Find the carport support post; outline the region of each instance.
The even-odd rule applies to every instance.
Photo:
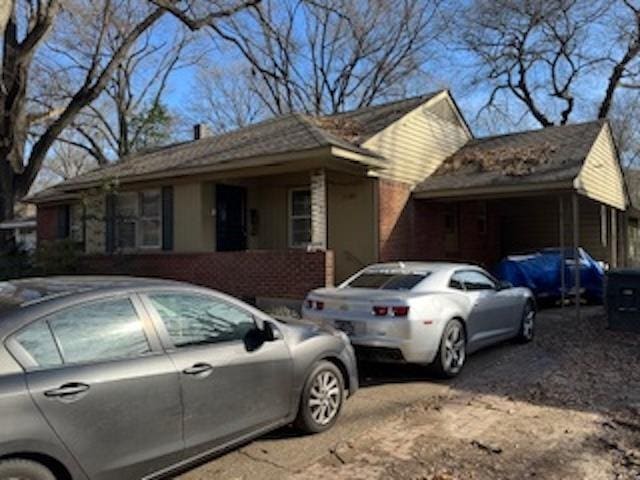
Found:
[[[561,194],[559,197],[559,238],[561,257],[561,267],[560,271],[561,279],[561,308],[564,314],[566,296],[565,292],[566,288],[566,276],[565,267],[566,263],[565,240],[565,229],[564,206],[564,199]]]
[[[574,280],[575,296],[576,320],[580,320],[581,307],[580,302],[580,278],[581,264],[579,254],[580,241],[579,236],[579,201],[577,193],[573,193],[572,197],[573,223],[573,253],[575,281]]]

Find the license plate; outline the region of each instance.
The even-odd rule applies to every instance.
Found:
[[[348,321],[336,320],[334,324],[337,329],[342,331],[348,335],[352,337],[355,333],[355,327],[353,323]]]

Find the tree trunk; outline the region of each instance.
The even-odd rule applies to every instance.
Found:
[[[15,205],[16,199],[12,178],[3,178],[0,182],[0,223],[14,218]],[[12,230],[0,230],[0,253],[11,250],[15,242],[14,235]]]

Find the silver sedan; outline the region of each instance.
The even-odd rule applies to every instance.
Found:
[[[303,309],[304,317],[330,325],[347,332],[360,358],[374,361],[431,364],[439,375],[452,378],[460,372],[468,354],[481,348],[512,338],[527,342],[533,338],[536,308],[532,292],[525,288],[514,288],[509,284],[498,281],[480,267],[468,264],[413,262],[372,265],[362,270],[336,288],[323,288],[312,291],[306,298]]]

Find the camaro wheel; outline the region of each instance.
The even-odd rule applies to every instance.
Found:
[[[449,378],[455,377],[461,370],[466,359],[466,339],[463,324],[458,320],[454,319],[449,321],[445,327],[442,336],[438,353],[433,365],[437,374],[442,377]]]
[[[345,396],[344,382],[341,371],[333,363],[326,361],[320,361],[313,369],[306,381],[302,395],[299,411],[295,426],[308,433],[318,433],[329,429],[336,421],[341,410]]]
[[[43,465],[33,461],[21,459],[0,460],[0,480],[55,480],[53,473]]]
[[[525,306],[523,312],[521,323],[520,331],[518,335],[517,340],[523,343],[526,343],[532,341],[534,336],[535,318],[536,313],[535,309],[532,304],[528,301]]]

